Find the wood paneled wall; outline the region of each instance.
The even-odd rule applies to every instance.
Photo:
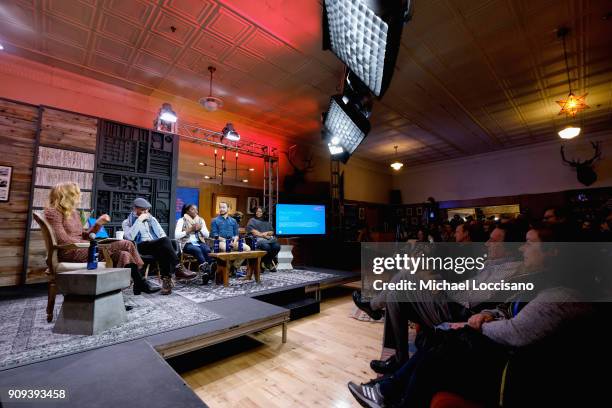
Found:
[[[96,139],[98,124],[98,119],[70,112],[66,112],[46,107],[42,109],[39,153],[38,164],[49,165],[45,160],[47,150],[58,152],[56,148],[63,152],[66,160],[56,163],[57,169],[37,167],[36,190],[40,195],[48,194],[49,188],[57,181],[74,181],[84,190],[81,206],[86,209],[91,208],[91,191],[93,187],[93,170],[94,160],[93,155],[96,149]],[[46,252],[42,235],[38,228],[33,228],[30,232],[30,239],[28,253],[28,266],[26,283],[32,283],[45,281],[46,260]],[[40,210],[41,202],[33,202],[34,210]],[[86,160],[80,157],[70,157],[75,156],[89,156]]]
[[[237,210],[244,214],[241,224],[241,226],[245,226],[249,219],[253,217],[253,215],[247,213],[247,201],[248,197],[258,197],[261,205],[263,202],[263,191],[258,189],[234,186],[230,185],[221,185],[209,183],[200,183],[199,204],[199,213],[202,218],[204,218],[209,229],[210,228],[213,210],[213,194],[234,196],[237,197]]]
[[[0,203],[0,286],[19,285],[23,270],[24,243],[26,236],[26,228],[31,186],[33,161],[38,119],[38,107],[0,100],[0,144],[2,151],[0,158],[0,164],[13,167],[9,201]]]

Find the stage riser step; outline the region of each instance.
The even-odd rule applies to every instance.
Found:
[[[295,320],[314,314],[320,313],[320,301],[311,298],[307,298],[302,300],[283,305],[278,305],[290,310],[290,319]]]

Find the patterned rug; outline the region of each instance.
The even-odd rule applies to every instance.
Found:
[[[261,274],[261,283],[256,283],[254,279],[247,281],[240,278],[230,278],[230,283],[228,287],[221,285],[215,285],[212,281],[205,285],[200,285],[201,281],[199,278],[189,282],[177,282],[173,292],[190,300],[197,303],[201,303],[236,296],[248,296],[260,292],[299,284],[319,282],[334,277],[336,275],[305,270],[283,270],[276,272],[269,272]]]
[[[162,296],[158,294],[134,296],[129,288],[123,291],[125,303],[135,307],[127,313],[128,322],[97,335],[89,336],[54,334],[52,329],[58,315],[64,297],[58,295],[54,312],[55,316],[52,323],[46,323],[46,296],[0,300],[0,370],[26,364],[136,339],[163,332],[218,319],[220,316],[176,294]]]

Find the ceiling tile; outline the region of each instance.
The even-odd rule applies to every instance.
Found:
[[[152,27],[152,31],[153,31],[163,36],[174,43],[182,45],[185,44],[196,29],[196,25],[185,20],[173,14],[166,12],[164,9],[158,16]]]
[[[248,52],[239,48],[234,48],[230,53],[224,60],[223,62],[228,65],[235,68],[247,73],[252,72],[255,68],[257,66],[263,62],[263,60],[255,55]]]
[[[112,59],[107,57],[107,56],[94,53],[91,57],[88,66],[95,70],[119,77],[125,77],[127,70],[127,65],[117,60]]]
[[[100,24],[100,31],[105,34],[134,46],[136,45],[143,29],[119,17],[105,13],[102,17]]]
[[[170,66],[169,63],[159,58],[144,52],[139,52],[136,57],[134,64],[140,68],[153,73],[163,76],[167,71]]]
[[[112,58],[125,62],[127,62],[133,50],[133,48],[123,43],[104,36],[96,35],[94,41],[94,50],[102,54],[104,54]]]
[[[74,23],[84,26],[89,27],[91,26],[94,14],[94,10],[92,6],[76,1],[54,0],[48,0],[45,2],[46,10],[53,14],[61,16]]]
[[[51,37],[57,40],[84,48],[87,46],[87,41],[89,32],[85,29],[77,26],[59,18],[46,14],[44,17],[44,25],[46,34]]]
[[[29,28],[33,29],[35,25],[35,18],[33,9],[22,4],[16,3],[8,3],[2,5],[0,10],[0,21],[4,21],[12,23],[18,26]]]
[[[135,0],[126,1],[124,0],[107,0],[103,6],[112,13],[120,15],[125,18],[134,23],[144,26],[152,15],[152,12],[155,6],[147,1]]]
[[[83,48],[75,47],[66,43],[49,38],[45,40],[45,44],[43,50],[51,54],[56,58],[64,60],[64,61],[80,65],[84,64],[86,53]]]
[[[192,47],[202,53],[220,62],[228,53],[232,47],[231,43],[213,35],[205,31],[201,31],[198,36],[194,41]]]
[[[227,8],[221,7],[215,15],[210,20],[205,27],[215,34],[233,43],[240,41],[252,26],[249,22]]]
[[[170,62],[173,62],[178,54],[182,50],[173,43],[161,36],[156,34],[150,33],[145,39],[143,43],[142,49],[147,51],[152,54],[157,56]]]
[[[191,0],[165,0],[163,6],[164,7],[178,14],[182,17],[193,22],[202,22],[208,16],[215,6],[216,5],[212,1],[204,0],[195,1]]]
[[[162,76],[150,71],[140,69],[135,67],[130,67],[126,78],[137,83],[145,86],[152,89],[156,89],[163,80]]]

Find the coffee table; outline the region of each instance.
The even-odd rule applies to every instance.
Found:
[[[245,279],[251,279],[254,272],[256,282],[259,283],[260,279],[261,267],[260,269],[261,258],[266,255],[266,251],[252,250],[253,251],[231,252],[210,253],[209,256],[217,260],[217,283],[219,283],[219,278],[221,275],[225,287],[229,286],[229,264],[238,260],[247,260],[247,275]]]

